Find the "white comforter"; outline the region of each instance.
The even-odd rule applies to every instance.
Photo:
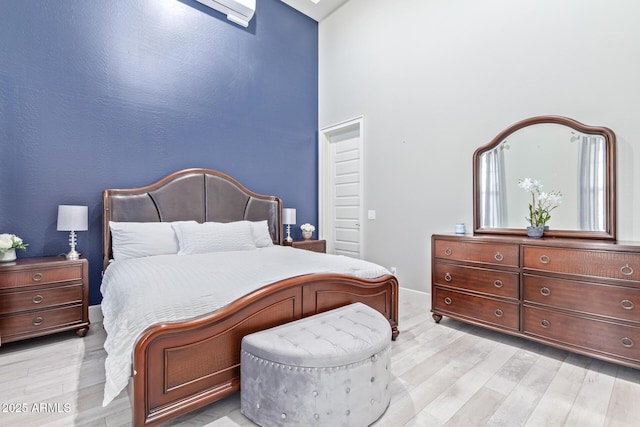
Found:
[[[281,246],[274,246],[250,251],[221,252],[191,255],[162,255],[116,261],[106,269],[101,286],[103,321],[107,336],[104,346],[108,354],[105,363],[106,378],[103,405],[107,405],[126,387],[131,373],[132,351],[137,337],[150,325],[161,322],[185,319],[211,312],[260,287],[285,278],[312,273],[336,273],[371,279],[390,273],[377,264],[342,256],[329,255]]]

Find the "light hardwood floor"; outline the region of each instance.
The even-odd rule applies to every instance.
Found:
[[[615,365],[474,327],[446,318],[438,325],[433,322],[428,308],[400,303],[400,335],[392,349],[392,401],[385,414],[374,427],[421,426],[636,426],[640,425],[640,371]],[[105,352],[102,347],[105,334],[100,324],[94,324],[84,339],[68,333],[0,346],[0,426],[129,426],[131,409],[125,391],[106,408],[102,408]],[[170,423],[174,426],[253,426],[239,411],[239,393]],[[14,412],[19,408],[27,412]]]

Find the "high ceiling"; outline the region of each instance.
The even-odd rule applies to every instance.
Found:
[[[306,15],[319,22],[335,10],[348,1],[349,0],[280,0]]]

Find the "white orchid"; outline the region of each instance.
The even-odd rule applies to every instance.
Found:
[[[24,251],[29,244],[24,244],[22,239],[18,237],[14,234],[5,233],[0,235],[0,253],[4,253],[11,249],[20,249]]]
[[[300,225],[301,230],[305,232],[311,232],[315,231],[315,226],[312,225],[308,223],[307,223]]]
[[[541,191],[543,187],[541,181],[529,178],[519,179],[518,186],[526,191],[531,193],[532,199],[532,203],[529,204],[529,217],[524,218],[534,227],[543,226],[550,220],[550,212],[560,205],[562,203],[563,199],[561,192],[555,191],[545,192]]]

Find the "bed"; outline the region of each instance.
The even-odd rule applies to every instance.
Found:
[[[393,340],[398,336],[398,281],[384,269],[377,277],[364,278],[342,273],[306,273],[301,269],[292,277],[283,277],[236,297],[216,310],[177,321],[158,322],[150,325],[137,336],[131,354],[131,378],[129,382],[133,422],[135,426],[156,425],[225,397],[240,389],[240,342],[245,335],[355,302],[363,302],[381,313],[389,320]],[[148,186],[130,189],[112,189],[103,191],[103,246],[105,279],[116,267],[110,223],[149,223],[193,221],[199,224],[247,222],[264,223],[273,247],[263,250],[276,258],[303,256],[303,249],[282,248],[282,202],[278,197],[255,194],[226,174],[208,169],[189,169],[174,173]],[[334,256],[313,253],[314,259],[291,263],[312,264]],[[170,265],[171,256],[159,255],[162,265]],[[209,255],[192,255],[192,262]],[[105,312],[105,330],[109,322]],[[224,284],[231,288],[236,284]],[[136,269],[132,261],[129,266]]]

